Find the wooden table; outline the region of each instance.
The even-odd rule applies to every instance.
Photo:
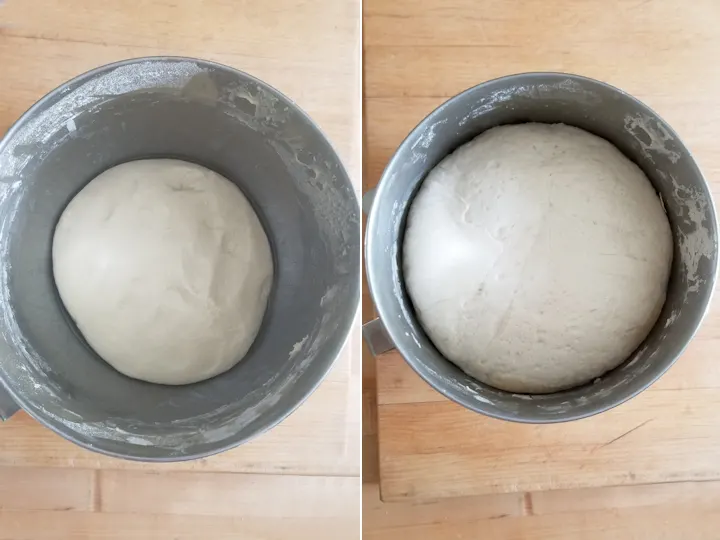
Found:
[[[203,539],[350,539],[359,537],[360,471],[359,464],[360,378],[359,349],[359,332],[355,333],[327,380],[299,410],[279,426],[252,443],[212,458],[182,464],[150,465],[117,460],[91,453],[68,443],[21,413],[0,426],[0,540],[49,539],[65,540],[105,538],[123,540]],[[102,64],[126,58],[153,55],[183,55],[200,57],[237,67],[268,82],[299,103],[329,136],[356,180],[360,172],[360,0],[278,0],[271,2],[212,0],[95,1],[91,0],[7,0],[0,8],[0,135],[37,99],[67,79]]]
[[[603,80],[632,93],[661,114],[679,132],[696,157],[717,196],[720,191],[720,153],[717,142],[720,131],[720,71],[715,60],[720,43],[716,26],[720,18],[720,4],[712,0],[699,0],[690,6],[677,0],[587,0],[579,3],[568,0],[395,0],[364,0],[364,97],[365,147],[364,190],[376,184],[387,161],[408,131],[436,106],[467,87],[498,76],[525,71],[567,71]],[[464,489],[461,481],[434,478],[432,482],[397,485],[396,495],[405,493],[407,502],[381,503],[378,494],[375,364],[367,349],[363,352],[364,538],[378,540],[408,537],[417,540],[454,538],[533,539],[720,538],[720,483],[716,481],[689,482],[530,491],[534,478],[517,478],[517,489],[512,492],[418,501],[409,486],[430,494]],[[692,347],[646,400],[618,408],[617,414],[654,404],[663,407],[695,407],[695,403],[673,404],[674,391],[696,388],[712,402],[720,386],[715,359],[720,351],[720,307],[715,307]],[[426,402],[424,424],[456,406],[442,402],[395,357],[384,357],[383,369],[397,369],[390,386],[381,388],[382,399],[403,401],[411,393],[415,402]],[[646,435],[633,424],[625,429],[622,416],[615,432],[597,433],[598,444],[617,460],[638,464],[632,483],[653,467],[661,475],[657,462],[642,470],[637,450]],[[692,424],[695,439],[683,438],[674,442],[679,458],[694,466],[694,449],[711,439],[710,424]],[[705,478],[720,478],[720,451],[713,462],[711,451],[705,452]],[[410,452],[425,452],[427,437],[403,434]],[[442,432],[442,445],[451,452],[449,437],[457,435],[460,425]],[[573,478],[559,478],[560,482],[542,482],[542,489],[573,485]],[[371,318],[372,303],[366,288],[362,304],[365,318]],[[417,480],[424,473],[409,466],[405,473]],[[418,454],[417,464],[429,462]],[[608,483],[620,483],[620,479],[606,478]],[[498,436],[499,428],[487,434]]]

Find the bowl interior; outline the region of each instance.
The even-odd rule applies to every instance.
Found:
[[[76,442],[112,454],[145,459],[178,459],[208,454],[247,440],[285,417],[316,387],[341,349],[359,301],[359,212],[356,195],[335,152],[310,119],[283,95],[253,78],[223,66],[186,59],[147,59],[112,65],[80,77],[41,101],[17,124],[0,145],[0,248],[3,254],[0,276],[3,320],[0,348],[0,375],[12,393],[27,410]],[[87,345],[64,310],[54,285],[50,258],[53,229],[66,204],[88,182],[103,171],[124,161],[167,156],[194,162],[218,172],[238,185],[254,206],[271,241],[275,265],[275,280],[260,333],[245,358],[231,370],[208,381],[177,387],[151,384],[125,377],[101,360]]]
[[[625,401],[652,383],[673,363],[693,336],[704,315],[712,293],[717,267],[717,226],[711,195],[698,167],[673,130],[649,108],[618,89],[584,77],[554,73],[537,73],[512,76],[485,83],[456,96],[431,113],[405,140],[386,169],[375,196],[368,223],[366,253],[369,282],[377,308],[390,337],[408,362],[423,378],[448,397],[476,411],[504,419],[531,422],[555,422],[590,416]],[[587,385],[548,395],[519,395],[501,391],[478,382],[444,358],[427,337],[414,314],[402,281],[402,241],[408,208],[425,175],[450,152],[492,126],[527,122],[563,123],[584,129],[610,141],[643,169],[662,198],[672,229],[675,247],[666,303],[657,323],[645,341],[625,363]]]

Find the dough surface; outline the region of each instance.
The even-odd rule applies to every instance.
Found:
[[[584,384],[620,364],[640,345],[653,326],[664,303],[673,250],[671,230],[660,199],[642,171],[609,142],[575,127],[534,123],[492,128],[448,156],[428,174],[410,208],[403,250],[404,279],[419,320],[440,352],[470,375],[496,388],[518,393],[548,393]]]
[[[55,230],[52,251],[54,276],[62,301],[91,347],[114,368],[131,377],[155,383],[178,385],[207,379],[230,369],[245,355],[260,328],[272,282],[273,268],[270,244],[255,212],[241,191],[227,179],[201,166],[177,160],[159,159],[134,161],[109,169],[90,182],[66,207]]]

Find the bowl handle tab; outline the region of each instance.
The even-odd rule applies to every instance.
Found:
[[[374,356],[377,356],[396,348],[387,333],[380,319],[377,318],[364,324],[362,329],[364,341],[366,342]]]
[[[375,187],[365,192],[362,198],[362,210],[365,215],[369,214],[371,208],[374,200],[375,194]]]
[[[19,406],[15,402],[12,397],[8,394],[0,383],[0,421],[8,420],[12,415],[19,411]]]

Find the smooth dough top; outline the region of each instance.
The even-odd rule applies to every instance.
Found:
[[[243,357],[257,335],[265,310],[274,272],[270,245],[257,216],[242,192],[227,179],[203,167],[177,160],[142,160],[123,164],[108,170],[90,182],[67,206],[56,227],[52,249],[54,277],[63,303],[92,348],[119,371],[137,379],[166,384],[186,384],[206,379],[229,369]]]
[[[656,321],[664,302],[674,249],[671,232],[660,198],[643,172],[610,143],[583,130],[561,124],[530,124],[494,127],[455,151],[429,172],[411,206],[403,246],[404,279],[420,321],[438,350],[470,375],[494,387],[518,393],[547,393],[584,384],[622,363],[642,342]]]

